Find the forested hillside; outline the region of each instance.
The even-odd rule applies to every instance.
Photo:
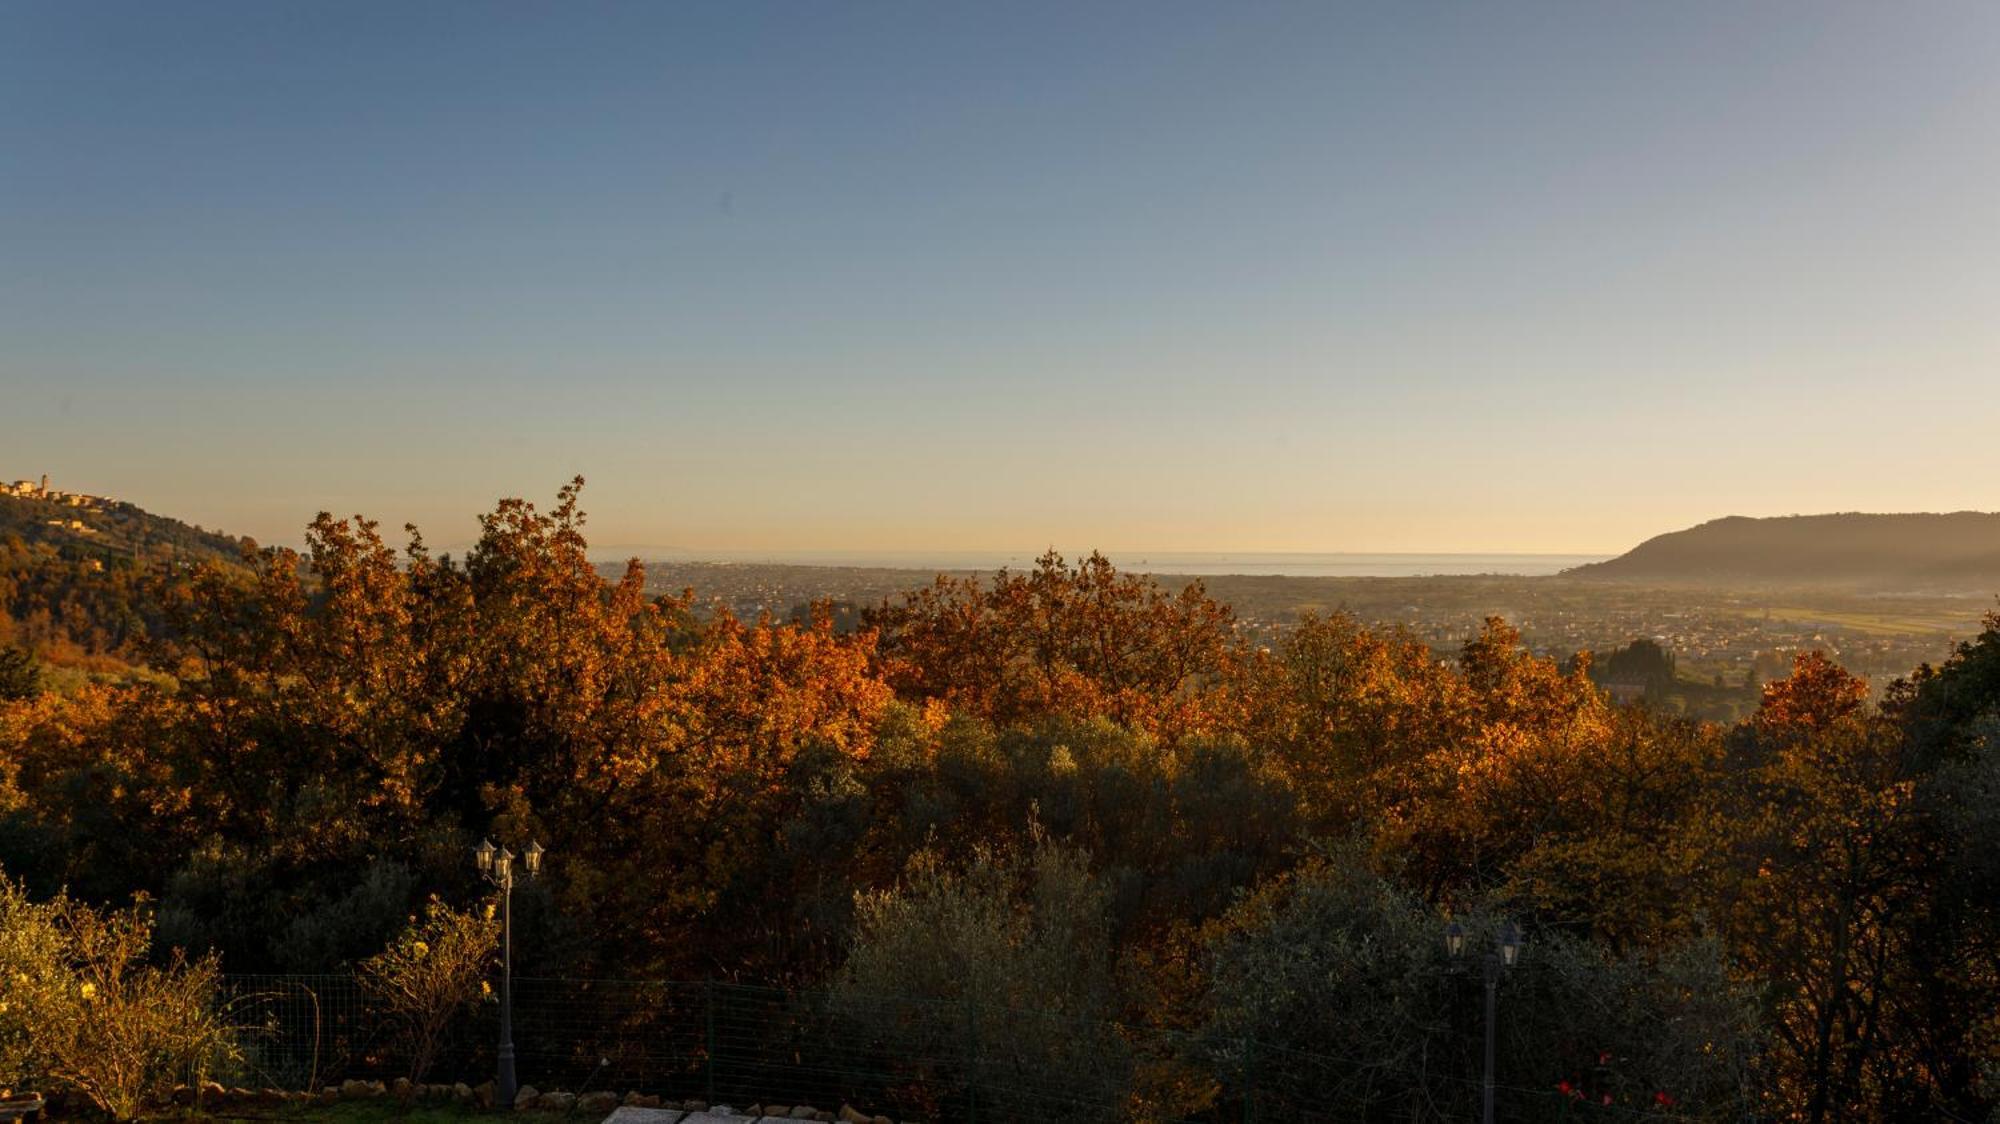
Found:
[[[1802,585],[1815,584],[1877,586],[1899,589],[1933,587],[1987,592],[2000,587],[2000,513],[1957,512],[1948,514],[1879,514],[1849,513],[1757,519],[1733,516],[1651,538],[1620,557],[1567,571],[1576,577],[1705,583]]]
[[[1441,933],[1455,917],[1485,942],[1503,917],[1525,925],[1529,948],[1509,985],[1503,1083],[1681,1119],[1982,1119],[2000,1099],[2000,869],[2000,624],[1872,707],[1861,683],[1822,656],[1803,656],[1748,721],[1724,728],[1611,705],[1587,670],[1530,656],[1497,618],[1445,663],[1414,638],[1335,616],[1306,620],[1269,651],[1243,643],[1231,612],[1197,585],[1168,589],[1094,557],[986,579],[949,579],[869,612],[866,627],[693,615],[686,599],[648,596],[638,567],[608,583],[589,564],[575,486],[549,511],[504,501],[462,562],[384,543],[373,524],[319,517],[303,554],[265,549],[243,570],[209,560],[183,574],[162,603],[181,642],[171,683],[97,684],[0,703],[0,866],[32,890],[110,903],[151,895],[164,942],[219,953],[225,971],[330,970],[383,950],[430,894],[469,908],[483,896],[466,856],[481,837],[548,845],[551,872],[516,901],[524,974],[735,981],[918,993],[949,1021],[966,1003],[1180,1029],[1195,1046],[1168,1066],[1105,1077],[1140,1117],[1218,1110],[1243,1072],[1238,1042],[1312,1056],[1306,1084],[1384,1118],[1464,1116],[1477,1033],[1449,988]],[[1007,1045],[1053,1083],[1083,1079],[1068,1040],[1022,1036]],[[910,1089],[946,1078],[907,1071]]]
[[[98,501],[86,507],[43,499],[0,495],[0,648],[21,648],[66,665],[108,670],[145,661],[147,644],[165,638],[167,591],[202,565],[238,567],[249,544],[117,501]]]
[[[30,545],[46,546],[70,556],[105,559],[124,558],[194,562],[209,560],[235,561],[239,557],[245,542],[168,517],[152,514],[127,501],[105,500],[83,507],[41,498],[0,495],[0,540],[14,538]]]

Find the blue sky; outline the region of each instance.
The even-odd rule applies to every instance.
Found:
[[[2000,66],[2000,8],[1990,5],[262,4],[8,4],[0,19],[0,477],[38,475],[270,541],[292,541],[315,510],[360,511],[453,543],[498,495],[544,496],[582,472],[597,542],[724,550],[1619,550],[1652,533],[1727,513],[2000,508]]]

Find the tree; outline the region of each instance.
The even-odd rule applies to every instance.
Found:
[[[1235,1098],[1253,1098],[1261,1113],[1275,1116],[1439,1120],[1475,1117],[1483,1033],[1477,962],[1468,979],[1448,960],[1443,941],[1445,918],[1404,887],[1371,871],[1357,850],[1334,846],[1290,875],[1267,882],[1206,934],[1204,1019],[1196,1040]],[[1559,930],[1536,929],[1501,985],[1499,1075],[1507,1118],[1556,1118],[1572,1099],[1631,1113],[1671,1102],[1678,1117],[1739,1119],[1753,1041],[1753,1007],[1744,991],[1728,982],[1719,948],[1691,943],[1652,957],[1617,957]],[[1471,908],[1458,914],[1474,957],[1492,944],[1497,911]]]
[[[943,700],[956,708],[1002,724],[1048,715],[1084,718],[1102,715],[1168,739],[1215,728],[1224,718],[1220,693],[1242,655],[1230,610],[1208,596],[1200,581],[1170,593],[1150,577],[1120,573],[1103,554],[1094,553],[1073,568],[1051,549],[1027,573],[997,572],[989,583],[940,575],[932,585],[869,614],[869,622],[881,631],[886,678],[904,696]]]
[[[14,647],[0,647],[0,702],[21,700],[33,697],[40,690],[38,662],[31,650]]]
[[[1867,1116],[1883,1108],[1883,1077],[1897,1068],[1886,1033],[1909,953],[1903,920],[1928,894],[1923,832],[1911,805],[1916,783],[1899,729],[1866,706],[1866,685],[1817,652],[1798,656],[1791,677],[1767,685],[1759,713],[1739,732],[1737,752],[1750,763],[1739,792],[1735,832],[1739,883],[1726,893],[1732,944],[1746,977],[1763,982],[1773,1003],[1772,1096],[1776,1104],[1811,1121]]]
[[[1121,1120],[1132,1077],[1130,1050],[1113,1029],[1114,973],[1105,895],[1080,853],[1043,841],[1026,857],[981,849],[962,872],[949,869],[931,853],[916,856],[901,886],[860,896],[853,949],[834,981],[831,1001],[848,1034],[864,1037],[881,1054],[883,1064],[923,1087],[959,1089],[958,1112],[969,1104],[1003,1119]]]

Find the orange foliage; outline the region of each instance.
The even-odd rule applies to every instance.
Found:
[[[932,585],[870,615],[883,634],[884,675],[901,695],[943,701],[960,711],[1003,724],[1041,716],[1107,717],[1171,741],[1221,726],[1228,708],[1224,691],[1243,656],[1230,609],[1209,597],[1198,581],[1174,594],[1146,575],[1121,574],[1097,552],[1073,568],[1051,550],[1028,573],[999,572],[988,582],[940,575]]]

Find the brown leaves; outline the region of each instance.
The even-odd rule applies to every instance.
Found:
[[[957,709],[1003,724],[1047,716],[1082,718],[1104,715],[1170,741],[1217,726],[1228,707],[1223,697],[1244,655],[1229,608],[1209,598],[1199,581],[1172,593],[1147,576],[1121,573],[1097,552],[1073,568],[1051,550],[1027,573],[1000,571],[987,582],[941,576],[930,586],[870,615],[883,634],[884,673],[901,695],[946,701]]]

